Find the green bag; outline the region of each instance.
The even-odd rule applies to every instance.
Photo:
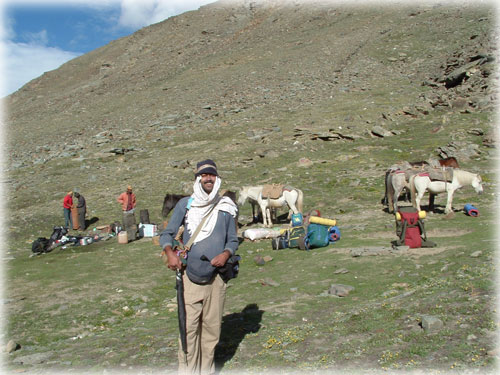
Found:
[[[307,237],[306,244],[308,249],[316,248],[325,247],[329,245],[329,227],[327,226],[315,223],[309,223],[307,231]]]
[[[291,248],[298,248],[299,246],[299,240],[300,238],[305,236],[306,234],[305,228],[302,226],[298,226],[296,227],[290,228],[288,231],[288,247]]]

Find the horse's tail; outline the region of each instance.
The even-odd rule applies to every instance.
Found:
[[[303,193],[300,189],[296,189],[298,193],[297,204],[297,208],[300,213],[303,213]]]
[[[389,212],[391,212],[391,207],[393,203],[393,198],[395,191],[392,183],[392,179],[393,175],[388,171],[386,172],[385,181],[385,193],[384,204],[385,204],[389,207]]]
[[[411,202],[413,207],[416,207],[416,190],[414,180],[416,176],[417,175],[413,175],[409,178],[409,182],[411,197]]]

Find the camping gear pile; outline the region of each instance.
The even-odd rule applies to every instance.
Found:
[[[405,245],[411,248],[430,247],[436,247],[435,243],[427,239],[425,228],[423,220],[426,216],[426,211],[419,211],[413,207],[401,207],[396,214],[396,234],[400,238],[392,243],[396,246],[400,246]]]
[[[102,233],[97,234],[96,228],[94,230],[95,234],[83,236],[80,235],[76,236],[72,236],[68,234],[68,228],[60,226],[55,226],[51,235],[48,239],[44,237],[40,237],[33,241],[32,248],[33,255],[38,255],[50,252],[61,245],[64,250],[68,245],[75,246],[83,246],[106,239],[109,236],[103,236]]]
[[[300,213],[292,215],[290,228],[283,230],[283,233],[272,239],[272,250],[278,250],[288,248],[297,248],[303,250],[307,250],[324,247],[334,243],[340,239],[340,230],[336,225],[336,220],[321,217],[319,211],[315,210],[304,218]]]
[[[149,218],[149,212],[146,208],[140,211],[140,223],[136,224],[135,214],[132,212],[123,212],[123,228],[120,228],[120,231],[116,232],[118,239],[118,243],[123,244],[145,237],[153,237],[157,236],[158,232],[158,226],[155,224],[151,224]]]
[[[97,226],[86,235],[70,235],[68,228],[61,226],[55,226],[52,233],[49,238],[43,237],[39,237],[32,242],[32,255],[38,255],[50,252],[58,247],[65,249],[69,246],[83,246],[91,244],[95,242],[104,241],[116,236],[119,243],[125,244],[132,240],[145,237],[155,237],[158,233],[158,226],[154,224],[149,224],[149,215],[147,210],[141,210],[141,223],[138,225],[135,224],[135,217],[131,216],[126,216],[129,220],[124,222],[124,228],[120,222],[114,222],[108,225]]]

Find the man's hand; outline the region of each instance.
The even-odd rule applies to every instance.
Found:
[[[181,269],[183,265],[180,259],[177,255],[173,250],[171,246],[166,246],[163,252],[167,256],[167,260],[166,264],[168,268],[175,271]]]
[[[230,257],[231,256],[231,252],[229,250],[225,250],[224,252],[218,255],[211,260],[211,265],[215,267],[221,267],[225,265],[227,261]]]

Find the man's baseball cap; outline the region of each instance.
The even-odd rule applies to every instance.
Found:
[[[214,161],[210,159],[206,159],[197,163],[197,167],[196,169],[195,176],[198,176],[202,174],[210,174],[218,176],[217,169],[216,165]]]

